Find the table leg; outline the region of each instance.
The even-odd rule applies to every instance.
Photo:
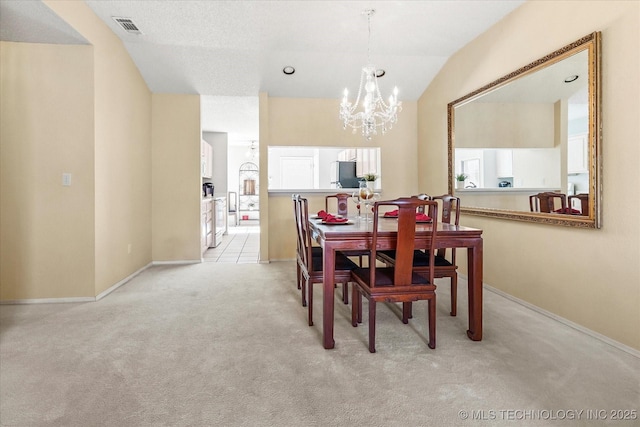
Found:
[[[323,344],[325,349],[334,349],[335,343],[333,336],[334,318],[334,294],[335,272],[335,250],[331,246],[326,244],[323,248],[323,334]]]
[[[478,341],[482,340],[482,312],[483,288],[482,284],[483,272],[483,243],[481,238],[472,246],[467,249],[468,267],[468,293],[469,315],[469,329],[466,333],[471,340]]]

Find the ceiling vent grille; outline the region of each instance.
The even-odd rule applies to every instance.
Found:
[[[129,33],[141,35],[142,33],[133,21],[133,20],[129,18],[117,17],[112,17],[113,20],[120,25],[123,29]]]

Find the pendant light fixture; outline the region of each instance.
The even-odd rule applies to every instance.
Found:
[[[339,116],[343,123],[343,129],[352,128],[354,133],[359,129],[366,140],[370,141],[380,127],[382,135],[392,128],[393,124],[397,122],[397,114],[401,109],[401,103],[397,99],[398,90],[396,86],[387,103],[382,99],[378,85],[378,76],[384,75],[384,71],[378,70],[371,64],[370,57],[371,23],[371,18],[375,13],[375,9],[367,9],[362,13],[367,16],[368,30],[367,65],[362,68],[359,88],[356,100],[353,104],[348,100],[348,90],[346,89],[341,103]],[[360,106],[361,110],[356,112]]]

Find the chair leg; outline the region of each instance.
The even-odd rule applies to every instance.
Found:
[[[375,347],[375,334],[376,312],[376,303],[373,299],[369,299],[369,350],[372,354],[376,352]]]
[[[405,312],[406,310],[406,319],[411,319],[412,317],[412,302],[405,302],[407,303],[403,303],[403,317]],[[407,323],[408,322],[404,322],[404,317],[403,319],[403,323]]]
[[[313,283],[309,282],[307,286],[308,290],[308,324],[309,326],[313,326]]]
[[[359,302],[360,298],[358,296],[359,293],[356,284],[352,285],[352,326],[357,328],[358,324],[358,320]]]
[[[408,324],[408,319],[411,318],[411,307],[410,302],[403,302],[402,305],[402,321],[404,324]]]
[[[307,305],[306,295],[306,291],[308,283],[308,279],[306,278],[302,279],[301,277],[301,302],[303,307],[306,307]]]
[[[435,350],[436,344],[436,314],[435,316],[436,300],[435,293],[428,301],[428,322],[429,338],[428,347]]]
[[[301,287],[301,279],[302,281],[301,273],[301,269],[299,263],[297,266],[297,287],[300,291]]]
[[[348,287],[348,282],[344,282],[346,283],[343,283],[343,302],[344,304],[348,304],[349,303],[349,299],[348,292],[349,294]]]
[[[362,297],[362,293],[358,292],[357,298],[358,300],[358,306],[357,321],[358,323],[362,323],[362,308],[363,304],[362,303],[363,299]]]
[[[457,314],[457,292],[458,288],[457,283],[457,273],[453,273],[455,274],[451,276],[451,310],[450,315],[452,316],[456,316]]]

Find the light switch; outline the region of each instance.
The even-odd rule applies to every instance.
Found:
[[[62,176],[62,185],[65,186],[71,186],[71,174],[69,173],[63,173]]]

